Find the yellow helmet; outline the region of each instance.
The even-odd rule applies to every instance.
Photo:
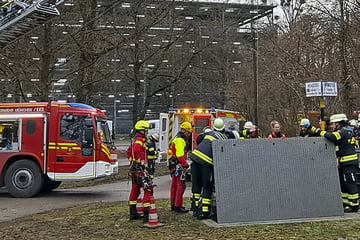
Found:
[[[138,120],[140,121],[136,122],[135,127],[134,126],[135,130],[146,130],[150,129],[150,125],[147,121],[143,120]]]
[[[180,126],[180,128],[185,130],[190,133],[191,133],[193,132],[193,128],[191,124],[192,123],[187,122],[183,122]]]

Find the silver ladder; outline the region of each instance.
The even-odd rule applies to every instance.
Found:
[[[2,6],[3,7],[14,7],[11,11],[0,17],[0,48],[4,47],[11,42],[35,28],[43,24],[52,17],[60,15],[59,11],[56,7],[65,0],[42,0],[24,1],[12,0]],[[16,4],[17,8],[15,8]]]

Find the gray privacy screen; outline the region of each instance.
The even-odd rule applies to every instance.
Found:
[[[343,211],[334,145],[323,138],[256,139],[240,140],[219,140],[213,142],[214,164],[216,191],[217,223],[230,223],[308,218],[343,215]]]

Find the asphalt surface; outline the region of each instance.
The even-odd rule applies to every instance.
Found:
[[[43,194],[33,198],[13,198],[9,195],[4,187],[0,187],[0,222],[12,220],[21,217],[29,215],[48,211],[56,209],[60,209],[84,204],[104,202],[127,202],[132,184],[124,180],[124,182],[118,182],[89,187],[78,188],[74,189],[56,189],[49,193]],[[157,185],[154,191],[154,195],[155,199],[169,199],[170,184],[171,180],[169,175],[165,176],[155,177],[154,182]],[[125,139],[117,142],[116,144],[118,151],[125,151],[129,145],[129,141]],[[118,158],[119,165],[128,165],[129,163],[126,158]],[[184,194],[184,197],[190,197],[191,193],[189,183],[187,183],[188,186]]]
[[[12,220],[21,217],[29,215],[48,211],[58,209],[85,204],[105,202],[126,202],[128,199],[131,187],[131,183],[125,182],[119,182],[89,187],[70,189],[57,189],[49,193],[32,198],[11,198],[4,188],[0,188],[0,222]],[[157,186],[154,191],[154,195],[155,199],[169,199],[170,179],[169,175],[165,176],[157,177],[153,181]],[[190,197],[191,194],[189,185],[184,194],[184,197]]]

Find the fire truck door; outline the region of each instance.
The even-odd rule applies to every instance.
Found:
[[[169,125],[169,114],[165,113],[160,113],[159,133],[159,141],[160,157],[160,161],[161,159],[165,159],[167,158],[167,154],[169,142],[169,127],[172,127],[170,126]]]
[[[83,116],[78,116],[74,114],[66,114],[61,117],[60,130],[60,135],[57,143],[56,144],[56,159],[55,180],[78,179],[90,179],[95,177],[95,163],[94,144],[93,140],[94,136],[94,127],[88,123],[87,117]]]
[[[42,169],[44,169],[45,161],[44,163],[45,143],[44,125],[45,121],[44,117],[40,117],[42,118],[23,118],[22,121],[22,128],[21,139],[19,139],[21,142],[21,151],[24,152],[30,152],[36,155],[40,160],[40,164]]]
[[[196,140],[199,135],[200,134],[202,133],[204,128],[207,127],[211,127],[211,116],[203,115],[198,115],[200,116],[195,115],[193,121],[194,130],[193,133],[193,149],[195,149],[197,147]]]

